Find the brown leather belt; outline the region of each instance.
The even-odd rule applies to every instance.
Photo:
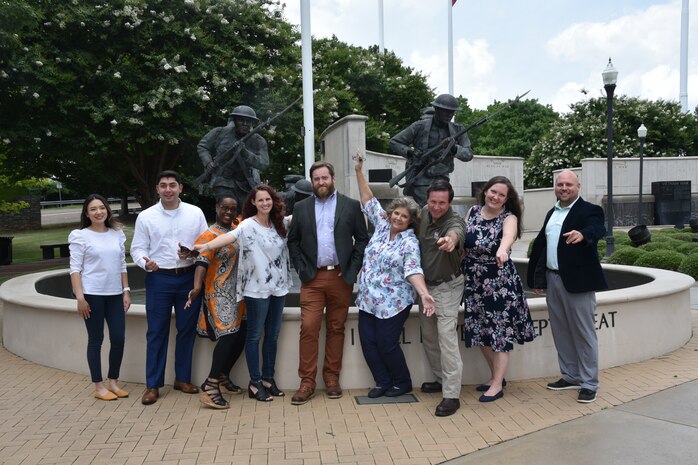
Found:
[[[156,272],[161,272],[166,274],[175,275],[181,275],[187,273],[191,271],[195,268],[195,265],[190,265],[190,266],[171,269],[167,269],[159,268]]]

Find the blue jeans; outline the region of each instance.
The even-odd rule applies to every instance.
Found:
[[[363,354],[375,380],[377,387],[389,388],[395,386],[401,388],[412,388],[412,383],[410,373],[402,350],[399,343],[401,333],[409,316],[412,305],[410,305],[394,316],[386,319],[381,319],[365,311],[359,311],[359,333]]]
[[[190,382],[193,348],[196,336],[196,329],[201,301],[201,294],[196,298],[189,309],[185,310],[184,305],[188,299],[188,293],[193,287],[194,269],[186,273],[178,275],[174,275],[158,272],[148,272],[145,279],[146,293],[147,342],[146,355],[146,387],[151,388],[158,388],[164,385],[165,370],[168,348],[169,334],[172,316],[172,309],[174,306],[176,328],[177,330],[175,352],[175,380],[182,382]]]
[[[256,382],[263,378],[270,379],[274,377],[278,335],[281,329],[282,317],[285,301],[285,296],[271,296],[267,298],[260,298],[244,297],[247,308],[247,333],[245,343],[245,349],[246,359],[251,381]],[[263,369],[260,375],[259,358],[259,345],[263,331],[264,339],[262,347],[262,353]]]
[[[125,314],[122,294],[108,296],[84,294],[85,299],[90,307],[90,317],[84,321],[88,332],[87,359],[92,381],[96,383],[103,381],[101,365],[101,349],[104,337],[104,322],[107,321],[110,343],[108,379],[118,379],[124,350],[125,336]]]

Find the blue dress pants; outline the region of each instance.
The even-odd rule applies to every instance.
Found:
[[[175,351],[175,380],[182,382],[190,382],[193,347],[195,340],[197,323],[201,301],[200,295],[194,301],[189,309],[185,310],[184,305],[188,298],[188,293],[193,288],[194,266],[191,271],[178,275],[155,272],[148,272],[145,280],[146,292],[147,341],[146,366],[146,384],[148,388],[158,388],[164,386],[164,378],[172,310],[174,306],[177,333]]]
[[[395,386],[399,388],[412,388],[412,383],[410,373],[402,350],[399,343],[401,333],[409,315],[412,305],[410,305],[394,316],[386,319],[379,319],[374,315],[364,311],[359,311],[359,333],[363,354],[375,380],[377,387],[389,388]]]

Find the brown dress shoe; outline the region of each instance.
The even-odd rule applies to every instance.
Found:
[[[155,404],[159,396],[159,389],[157,388],[147,388],[142,397],[142,404],[145,405],[150,405]]]
[[[436,408],[435,415],[441,417],[453,415],[459,409],[460,405],[459,399],[449,398],[444,398]]]
[[[343,393],[342,389],[338,382],[332,382],[326,383],[326,389],[327,397],[331,399],[338,399],[342,397]]]
[[[199,388],[196,386],[188,382],[185,382],[175,381],[173,385],[174,390],[178,390],[188,394],[194,394],[199,393]]]
[[[291,400],[291,405],[302,405],[306,403],[312,399],[315,394],[315,390],[308,386],[301,386],[298,391],[295,392]]]

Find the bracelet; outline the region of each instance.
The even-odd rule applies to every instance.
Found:
[[[131,289],[128,285],[126,288],[125,286],[122,290],[122,292],[129,292],[130,294]]]

